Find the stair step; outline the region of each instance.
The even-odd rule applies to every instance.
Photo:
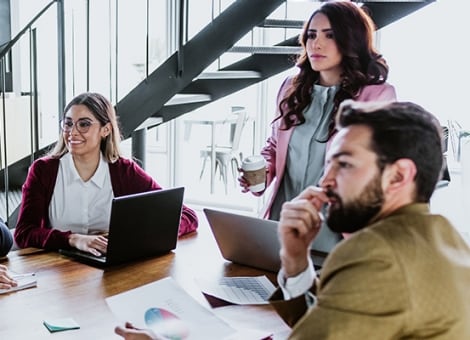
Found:
[[[261,54],[299,54],[301,51],[301,47],[293,46],[235,46],[228,50],[228,52],[242,53]]]
[[[204,72],[199,75],[196,79],[257,79],[261,77],[261,73],[254,71],[250,71],[228,70],[219,70],[221,71],[208,72]]]
[[[178,105],[201,102],[211,101],[211,96],[206,94],[175,94],[164,106]],[[163,123],[163,117],[149,117],[137,127],[134,131],[140,130],[145,128],[149,129],[159,125]]]
[[[207,94],[176,94],[165,103],[165,106],[178,105],[190,103],[203,102],[207,102],[211,101],[211,96]]]
[[[160,117],[149,117],[136,128],[135,130],[138,130],[146,128],[151,128],[160,125],[162,122],[163,124],[163,119]]]
[[[303,20],[295,20],[271,19],[267,19],[257,26],[260,26],[258,27],[275,28],[284,28],[301,29],[303,28],[304,22]]]

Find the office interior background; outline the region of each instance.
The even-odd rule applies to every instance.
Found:
[[[83,91],[101,92],[116,104],[174,53],[178,46],[178,30],[184,29],[187,42],[235,1],[208,0],[186,1],[188,20],[184,27],[178,25],[178,1],[166,0],[100,1],[64,0],[65,79],[65,103]],[[470,31],[467,15],[470,4],[457,0],[437,0],[379,30],[376,35],[376,44],[390,66],[389,82],[395,86],[400,100],[414,101],[437,115],[442,125],[449,127],[449,142],[447,156],[452,181],[445,193],[436,197],[436,211],[448,213],[462,230],[467,227],[463,224],[465,207],[470,204],[465,198],[465,187],[470,187],[465,176],[470,150],[466,145],[466,130],[470,131],[470,118],[466,101],[470,72],[467,66],[470,54],[466,45],[466,32]],[[215,143],[227,143],[230,135],[232,111],[242,108],[246,113],[237,154],[245,155],[258,154],[270,132],[270,123],[274,116],[277,90],[285,77],[297,71],[293,66],[288,70],[156,126],[146,129],[145,168],[163,187],[185,186],[185,203],[195,208],[207,206],[233,210],[246,214],[258,215],[264,204],[264,198],[242,193],[229,167],[225,177],[219,165],[211,182],[210,159],[203,170],[204,151],[211,142],[211,126],[203,123],[212,120],[227,121],[215,127]],[[36,137],[40,148],[56,141],[59,132],[58,123],[61,112],[57,105],[58,92],[57,17],[54,3],[41,17],[27,35],[36,39],[22,38],[2,67],[12,66],[13,71],[12,88],[6,91],[5,96],[11,106],[2,119],[2,126],[9,120],[7,136],[2,136],[2,150],[8,150],[8,164],[31,154],[30,131],[30,120],[25,112],[29,112],[31,103],[29,96],[34,82],[39,90],[38,103],[38,133]],[[15,36],[42,9],[51,2],[44,0],[10,0],[11,37]],[[255,27],[238,42],[239,46],[273,44],[301,31],[297,28],[263,28]],[[290,0],[278,7],[269,17],[275,19],[306,20],[311,12],[322,3],[315,1]],[[210,72],[246,57],[250,52],[226,52],[205,70]],[[132,157],[132,138],[126,138],[122,144],[125,155]],[[33,64],[31,56],[33,50],[37,55]],[[31,78],[32,71],[37,69],[37,77]],[[6,161],[2,156],[2,168]],[[460,199],[463,205],[456,204]]]

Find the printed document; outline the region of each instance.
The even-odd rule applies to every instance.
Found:
[[[156,334],[165,338],[174,339],[224,339],[236,334],[235,330],[226,323],[217,317],[211,311],[200,304],[178,285],[174,279],[168,277],[108,298],[106,302],[112,311],[121,322],[129,321],[139,328],[151,328]]]

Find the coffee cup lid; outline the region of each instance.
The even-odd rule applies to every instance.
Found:
[[[243,160],[242,165],[243,170],[251,171],[253,170],[257,170],[264,167],[266,163],[264,157],[261,155],[253,155],[247,157]]]

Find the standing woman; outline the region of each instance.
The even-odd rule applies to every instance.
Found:
[[[279,220],[282,203],[294,198],[305,188],[310,185],[317,185],[323,172],[325,154],[330,138],[335,133],[334,117],[340,103],[349,98],[359,101],[385,101],[396,100],[395,88],[387,83],[388,69],[385,61],[373,46],[373,35],[375,27],[371,19],[363,9],[349,1],[331,1],[324,4],[312,14],[306,23],[299,39],[303,49],[296,64],[299,70],[298,74],[287,78],[280,88],[277,99],[277,115],[272,124],[272,133],[261,152],[267,163],[266,187],[272,184],[273,188],[264,213],[265,218]],[[248,191],[246,179],[242,176],[239,180],[243,193]],[[256,194],[261,195],[264,191]]]
[[[54,250],[62,248],[75,248],[98,255],[106,252],[107,238],[102,235],[108,231],[112,197],[162,189],[159,184],[133,161],[122,157],[119,148],[121,137],[114,108],[106,98],[96,93],[83,93],[76,97],[66,106],[61,124],[62,132],[54,149],[49,155],[36,160],[31,166],[22,189],[22,200],[14,238],[19,247],[34,247]],[[195,212],[188,207],[183,206],[179,229],[179,236],[197,229],[198,221]],[[130,235],[139,232],[138,226],[128,231]]]

